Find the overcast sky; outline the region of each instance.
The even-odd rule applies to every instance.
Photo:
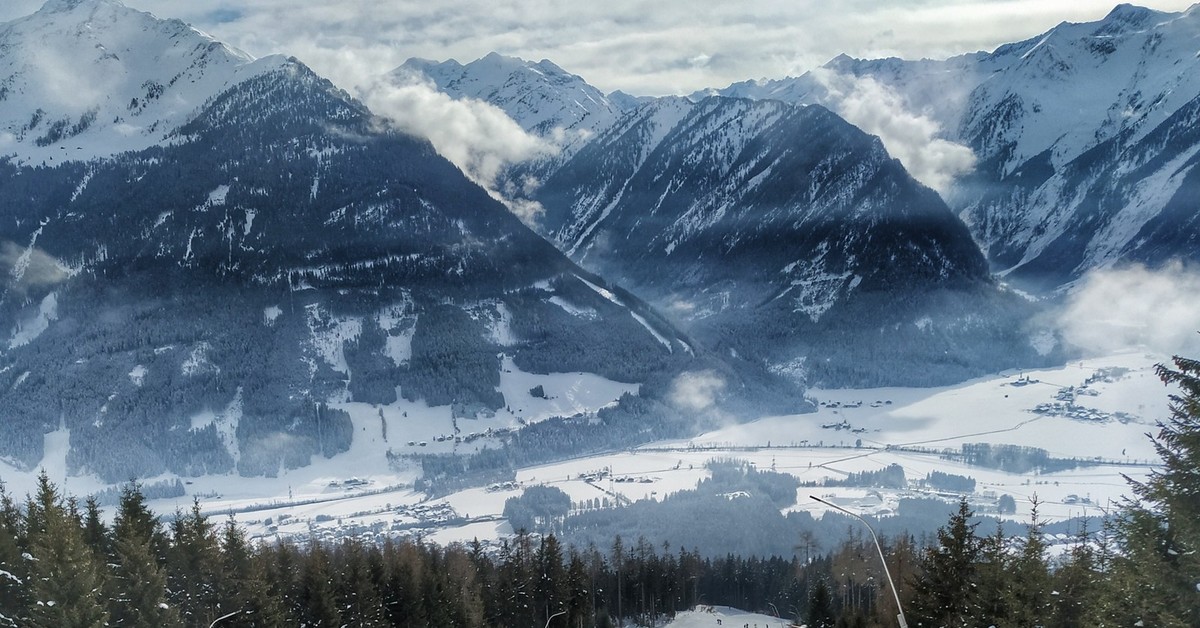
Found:
[[[534,60],[549,59],[604,90],[620,89],[639,95],[680,94],[750,78],[775,78],[802,73],[843,52],[858,57],[944,57],[1032,37],[1063,21],[1088,21],[1102,18],[1114,5],[1113,0],[758,0],[743,3],[726,0],[613,0],[570,2],[541,0],[190,0],[125,0],[125,4],[164,17],[177,17],[256,56],[278,53],[293,55],[345,87],[352,87],[356,77],[387,71],[413,56],[441,60],[453,57],[464,63],[493,51]],[[37,10],[43,0],[1,0],[0,21],[10,20]],[[1188,8],[1191,0],[1152,0],[1151,7],[1174,12]]]

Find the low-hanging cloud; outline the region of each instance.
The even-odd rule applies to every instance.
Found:
[[[878,136],[890,154],[901,162],[914,178],[941,193],[947,192],[955,178],[971,171],[976,163],[975,155],[969,147],[939,138],[940,125],[928,117],[908,111],[902,97],[886,86],[869,77],[858,77],[842,74],[826,69],[817,69],[812,74],[827,91],[826,101],[839,115],[868,133]]]
[[[1067,342],[1090,353],[1098,354],[1133,348],[1146,348],[1165,355],[1180,354],[1192,356],[1200,355],[1200,281],[1200,269],[1175,262],[1155,271],[1139,265],[1116,269],[1094,271],[1085,276],[1068,296],[1059,320],[1063,337]]]
[[[24,295],[28,289],[41,289],[58,284],[67,278],[68,273],[57,259],[40,249],[27,247],[10,241],[1,241],[0,246],[0,287],[10,288],[18,295]]]
[[[393,80],[386,79],[375,81],[360,89],[363,100],[375,114],[385,119],[398,130],[428,139],[439,153],[457,166],[470,178],[524,219],[531,221],[541,209],[536,203],[513,201],[500,192],[499,178],[505,168],[513,164],[552,153],[552,146],[540,138],[529,134],[500,109],[486,102],[468,99],[455,99],[442,92],[422,77],[412,76]]]
[[[672,404],[681,410],[697,412],[702,412],[715,408],[718,396],[726,387],[725,381],[713,371],[702,371],[698,372],[685,372],[676,377],[671,386],[669,397]]]

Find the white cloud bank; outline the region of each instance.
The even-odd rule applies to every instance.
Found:
[[[676,377],[672,383],[669,398],[672,404],[683,411],[702,412],[714,408],[719,395],[726,387],[726,382],[713,371],[703,371],[699,372],[685,372]]]
[[[839,115],[868,133],[879,136],[888,152],[902,163],[912,176],[922,183],[941,193],[947,192],[956,177],[971,172],[976,162],[975,155],[969,147],[939,138],[940,125],[929,117],[908,111],[903,98],[888,87],[869,77],[853,77],[822,68],[813,71],[812,75],[827,91],[826,100]]]
[[[527,133],[500,109],[482,101],[454,99],[420,77],[412,77],[401,82],[377,80],[359,88],[362,99],[373,112],[386,120],[396,129],[429,140],[439,153],[457,166],[470,178],[526,221],[534,220],[541,209],[537,204],[528,202],[511,202],[498,191],[497,180],[506,166],[549,153],[554,149],[543,140]]]
[[[344,0],[334,3],[312,0],[123,0],[128,6],[184,20],[256,56],[279,53],[297,56],[326,77],[332,71],[307,50],[378,50],[389,55],[388,70],[410,56],[467,61],[495,52],[530,59],[548,58],[608,92],[616,88],[637,95],[685,94],[754,77],[798,75],[843,52],[855,57],[942,58],[1033,37],[1062,21],[1097,20],[1112,10],[1115,0],[926,0],[900,3],[865,0],[820,3],[775,0],[741,3],[718,0],[651,4],[638,0],[579,3],[551,3],[522,0],[442,0],[438,2],[380,2],[376,0]],[[43,0],[6,0],[0,3],[0,20],[15,19],[40,7]],[[1157,0],[1151,4],[1159,10],[1184,10],[1193,0]]]
[[[1173,262],[1160,270],[1151,270],[1139,265],[1121,269],[1093,271],[1083,278],[1069,295],[1059,320],[1063,336],[1066,341],[1091,353],[1099,354],[1134,348],[1147,348],[1165,355],[1200,356],[1200,269]]]

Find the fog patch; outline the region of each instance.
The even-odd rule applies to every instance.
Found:
[[[718,396],[726,387],[726,382],[712,370],[696,372],[685,372],[676,377],[672,383],[669,395],[670,402],[678,408],[685,411],[702,412],[715,408]]]
[[[914,178],[944,195],[956,178],[973,170],[977,159],[969,147],[939,138],[941,126],[931,118],[908,111],[901,96],[885,85],[869,77],[854,77],[823,68],[812,71],[812,75],[828,93],[825,101],[841,116],[864,131],[879,137],[890,154],[901,162]]]
[[[64,115],[78,115],[103,102],[117,87],[117,73],[110,68],[106,71],[96,71],[94,64],[81,64],[74,54],[53,43],[52,37],[35,43],[33,50],[27,50],[24,57],[28,64],[28,75],[37,77],[36,81],[31,81],[31,88],[37,91],[33,102],[39,102],[51,116]],[[108,57],[107,53],[98,60],[102,62]]]
[[[533,202],[517,200],[501,192],[500,176],[508,166],[554,153],[553,145],[528,133],[500,109],[486,102],[468,99],[457,100],[439,90],[424,77],[408,75],[397,78],[394,74],[392,80],[376,81],[361,89],[363,100],[375,114],[385,119],[394,129],[429,140],[438,153],[453,163],[470,178],[524,220],[531,221],[542,212],[541,206]]]
[[[44,251],[35,247],[27,247],[11,241],[0,242],[0,277],[5,278],[4,282],[15,295],[23,297],[30,289],[39,290],[58,284],[68,278],[69,274],[58,260]]]
[[[1090,353],[1101,354],[1132,348],[1146,348],[1162,354],[1200,355],[1200,276],[1200,269],[1176,261],[1160,269],[1154,270],[1138,265],[1118,269],[1096,270],[1085,275],[1068,295],[1058,320],[1063,337],[1068,343]]]

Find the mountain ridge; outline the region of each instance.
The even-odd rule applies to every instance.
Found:
[[[724,347],[727,354],[757,356],[781,372],[807,373],[811,381],[878,384],[911,369],[898,369],[888,375],[839,360],[838,366],[798,369],[789,366],[806,359],[821,360],[844,351],[846,334],[853,328],[893,327],[926,331],[935,319],[940,340],[921,339],[931,346],[964,332],[963,312],[975,309],[977,319],[997,318],[1008,331],[988,331],[1009,356],[990,353],[987,360],[1034,360],[1016,313],[1024,308],[1015,295],[1005,295],[991,280],[982,257],[962,222],[886,153],[877,139],[843,168],[847,179],[836,186],[825,179],[833,166],[821,163],[810,143],[842,157],[847,149],[825,135],[848,138],[859,131],[822,106],[808,111],[788,104],[721,98],[664,97],[647,100],[555,158],[515,165],[506,175],[514,181],[538,181],[536,186],[506,186],[511,190],[532,190],[527,198],[545,208],[536,226],[574,260],[627,286],[698,337]],[[920,228],[883,227],[890,204],[909,197],[926,199],[913,205],[932,208]],[[848,304],[861,294],[864,303],[897,298],[907,289],[922,302],[885,323],[867,308]],[[939,381],[967,376],[978,364],[924,370]],[[470,96],[450,80],[436,83],[455,98],[496,93],[477,85]],[[862,245],[879,238],[898,244],[890,260]],[[541,83],[537,102],[561,100],[553,84]],[[958,313],[943,318],[927,316],[935,301]],[[794,123],[804,116],[840,124]],[[766,261],[772,256],[791,247],[788,259]],[[896,172],[874,181],[869,173]],[[813,190],[804,190],[806,177],[813,177]],[[804,336],[827,338],[819,343],[802,340]],[[767,344],[746,340],[769,335]],[[516,117],[516,123],[531,129],[529,121]],[[817,190],[830,190],[825,201]]]
[[[106,157],[128,150],[140,150],[163,142],[166,134],[191,117],[208,99],[239,82],[282,65],[287,60],[277,56],[256,60],[177,20],[160,20],[151,14],[129,8],[117,0],[53,0],[29,16],[0,25],[0,98],[5,114],[0,120],[0,153],[33,164]]]
[[[1193,40],[1200,31],[1200,4],[1173,14],[1124,3],[1096,22],[1063,23],[1038,36],[1001,46],[991,53],[972,53],[943,60],[853,59],[842,54],[826,64],[825,70],[883,85],[901,98],[911,111],[941,125],[939,137],[969,146],[979,159],[974,172],[958,180],[946,198],[971,228],[996,272],[1025,289],[1045,294],[1067,289],[1088,271],[1123,263],[1163,264],[1167,249],[1186,260],[1196,260],[1195,247],[1179,245],[1198,240],[1192,222],[1166,207],[1188,204],[1191,161],[1167,159],[1189,153],[1192,145],[1178,146],[1185,134],[1183,116],[1200,91]],[[734,84],[715,93],[837,105],[813,72],[800,77]],[[1128,171],[1156,161],[1144,156],[1156,152],[1160,164],[1174,163],[1181,172],[1162,169],[1130,179]],[[1168,215],[1176,215],[1177,237],[1169,236],[1161,225]]]
[[[560,141],[581,134],[586,134],[611,123],[626,107],[630,97],[613,100],[578,76],[568,72],[547,59],[533,62],[492,52],[481,58],[464,65],[452,59],[442,62],[411,58],[387,75],[391,80],[401,82],[411,80],[412,74],[429,80],[441,90],[460,98],[470,98],[488,102],[503,110],[527,131],[543,137],[558,137]]]
[[[734,406],[745,412],[766,408],[804,410],[798,390],[750,365],[714,358],[632,295],[576,266],[436,152],[428,141],[387,129],[365,106],[294,59],[271,58],[237,83],[211,82],[217,90],[145,148],[39,165],[20,158],[0,159],[1,278],[0,315],[0,415],[6,416],[0,455],[11,466],[27,470],[45,459],[47,442],[68,442],[63,464],[69,473],[115,482],[161,474],[274,476],[347,450],[358,434],[349,411],[365,406],[406,418],[409,410],[423,414],[393,427],[403,435],[433,421],[453,436],[462,427],[492,434],[483,442],[439,441],[438,450],[469,452],[505,443],[502,434],[527,423],[522,396],[500,386],[514,371],[532,383],[553,373],[592,374],[625,391],[591,428],[616,440],[640,434],[679,435],[707,412]],[[709,373],[726,387],[686,416],[671,406],[672,385],[691,372]],[[117,34],[133,24],[131,46],[152,40],[145,50],[171,50],[156,39],[170,29],[195,43],[200,35],[132,10],[110,26]],[[23,21],[26,26],[61,24],[58,13],[45,12]],[[422,452],[413,442],[393,445],[398,460]],[[0,100],[0,117],[29,103]],[[108,2],[73,6],[66,14],[92,7],[123,9]]]

